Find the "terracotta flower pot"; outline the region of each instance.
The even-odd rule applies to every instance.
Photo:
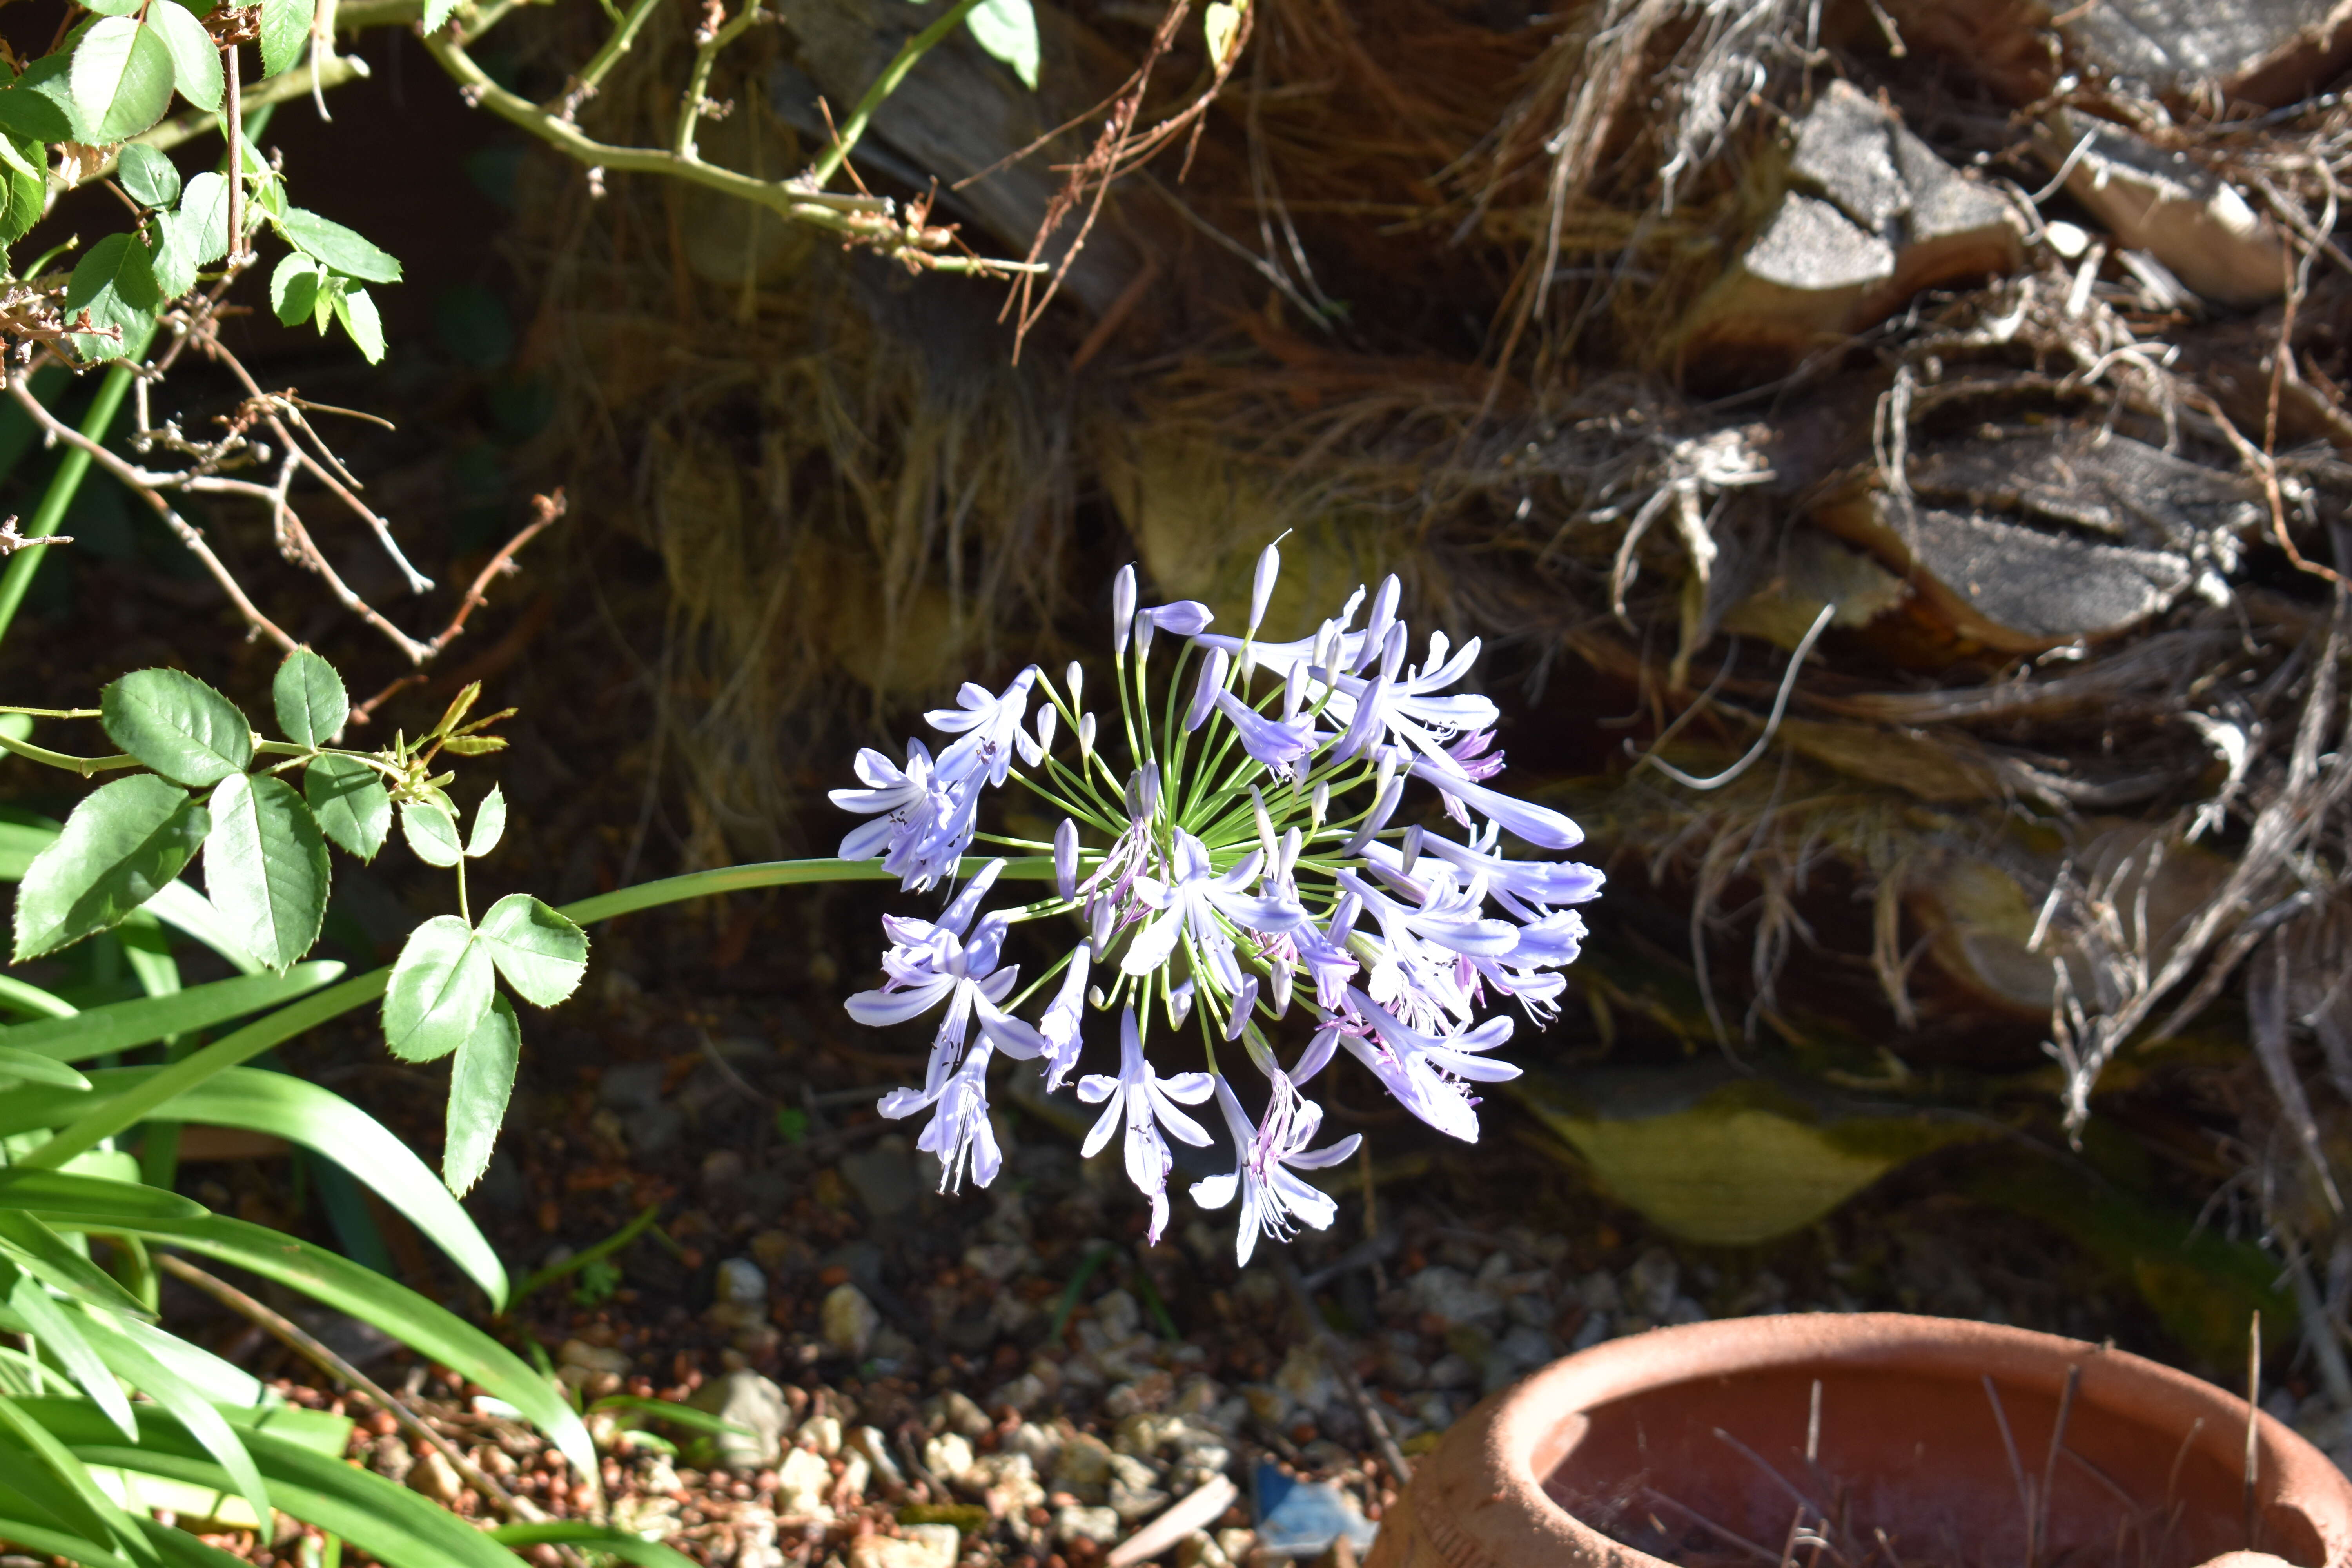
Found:
[[[2270,1416],[2257,1416],[2252,1540],[2245,1478],[2246,1402],[2189,1375],[2113,1349],[2008,1327],[1898,1314],[1805,1314],[1707,1322],[1620,1339],[1564,1360],[1480,1404],[1424,1459],[1384,1524],[1365,1568],[1651,1568],[1664,1563],[1780,1563],[1804,1498],[1837,1519],[1829,1531],[1849,1545],[1874,1546],[1882,1530],[1900,1567],[2183,1568],[2252,1548],[2305,1568],[2352,1566],[2352,1483],[2318,1450]],[[1799,1545],[1794,1561],[1827,1568],[1835,1559]],[[1818,1447],[1806,1459],[1819,1384]],[[2063,1403],[2063,1445],[2052,1445]]]

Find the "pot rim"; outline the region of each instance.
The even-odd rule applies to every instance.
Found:
[[[1551,1552],[1558,1561],[1609,1563],[1617,1568],[1669,1568],[1662,1561],[1599,1534],[1555,1501],[1542,1485],[1582,1434],[1584,1411],[1647,1390],[1716,1376],[1837,1361],[1849,1368],[1879,1366],[1969,1378],[1998,1369],[2008,1385],[2062,1390],[2070,1365],[2083,1368],[2076,1398],[2146,1422],[2187,1427],[2200,1416],[2221,1445],[2240,1447],[2250,1406],[2242,1399],[2189,1373],[2117,1349],[2030,1330],[1970,1321],[1884,1312],[1782,1314],[1662,1328],[1611,1341],[1563,1359],[1482,1402],[1419,1467],[1412,1484],[1451,1493],[1453,1507],[1415,1507],[1413,1516],[1444,1558],[1457,1568],[1534,1561],[1529,1552]],[[2321,1536],[2330,1568],[2352,1561],[2352,1480],[2307,1440],[2267,1414],[2255,1413],[2260,1470],[2269,1497],[2297,1496],[2324,1503],[2308,1516]]]

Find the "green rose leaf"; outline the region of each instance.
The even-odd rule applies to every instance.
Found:
[[[174,212],[152,212],[147,219],[150,234],[147,247],[151,268],[159,298],[174,299],[194,288],[198,279],[198,266],[194,255],[194,225]]]
[[[523,999],[541,1007],[552,1006],[571,996],[584,974],[590,944],[584,931],[570,919],[534,897],[512,893],[495,903],[480,923],[478,939],[495,963],[499,973]]]
[[[61,49],[34,61],[13,82],[0,88],[0,130],[24,141],[40,143],[87,141],[88,132],[73,104],[70,87],[70,58]]]
[[[243,947],[268,968],[282,973],[312,947],[322,926],[330,886],[328,854],[319,824],[293,789],[278,778],[235,773],[222,782],[208,802],[214,824],[205,849],[207,892]]]
[[[11,135],[0,134],[0,147],[14,156],[0,156],[0,162],[6,164],[5,175],[0,179],[5,189],[5,210],[0,216],[0,245],[12,244],[27,233],[42,216],[47,194],[47,149],[37,142],[20,142]],[[8,94],[0,91],[0,102],[5,102]]]
[[[404,802],[401,807],[401,826],[404,840],[420,860],[436,867],[445,868],[457,866],[464,856],[456,819],[448,807],[434,800]]]
[[[226,178],[207,169],[188,178],[177,209],[177,224],[186,230],[186,243],[197,265],[202,266],[225,258],[227,253],[227,213],[229,188]]]
[[[461,918],[445,914],[425,922],[410,934],[388,981],[382,1013],[387,1046],[395,1057],[412,1062],[431,1061],[457,1049],[479,1028],[492,1004],[495,974],[489,952]]]
[[[225,99],[225,80],[218,46],[193,12],[174,0],[151,0],[147,14],[148,25],[157,33],[171,55],[175,85],[183,97],[197,110],[217,114]]]
[[[276,77],[299,61],[309,37],[314,16],[315,0],[261,0],[260,45],[265,77]]]
[[[309,649],[301,647],[288,655],[273,679],[273,702],[278,725],[288,739],[297,744],[313,747],[327,745],[349,719],[349,696],[339,674],[326,658]]]
[[[507,818],[507,810],[501,790],[495,784],[478,805],[474,826],[465,850],[467,858],[482,858],[490,853],[501,837]]]
[[[87,310],[91,331],[74,337],[75,351],[87,360],[110,359],[131,351],[151,329],[162,300],[148,254],[131,234],[116,233],[101,238],[86,252],[68,279],[64,314],[71,321]]]
[[[1039,33],[1030,0],[982,0],[967,16],[966,26],[971,37],[983,51],[1010,67],[1025,86],[1034,91],[1037,85],[1040,57]]]
[[[245,715],[216,690],[189,674],[170,668],[150,668],[121,677],[101,692],[101,723],[108,736],[125,752],[166,778],[192,787],[204,787],[244,770],[253,756],[252,737]]]
[[[344,285],[337,279],[338,286],[332,293],[333,313],[369,364],[380,363],[385,355],[385,342],[380,315],[374,302],[363,289]]]
[[[289,252],[274,268],[270,284],[272,310],[281,322],[290,328],[313,315],[324,274],[314,259],[297,252]]]
[[[168,106],[174,80],[173,54],[157,30],[128,16],[102,16],[83,34],[74,48],[68,76],[73,102],[100,144],[122,141],[153,126]]]
[[[209,814],[185,792],[152,775],[140,774],[107,784],[79,802],[57,838],[34,857],[24,875],[16,902],[13,961],[21,963],[116,925],[175,879],[201,845],[210,826]]]
[[[365,281],[386,284],[401,281],[401,263],[351,228],[305,209],[289,207],[280,224],[287,238],[296,248],[312,257],[336,273]]]
[[[126,144],[119,153],[117,175],[126,193],[145,207],[158,209],[170,207],[178,198],[183,185],[177,170],[166,154],[152,147],[136,142]],[[158,0],[158,4],[170,4],[170,0]]]
[[[304,794],[324,837],[364,862],[371,861],[381,849],[390,831],[393,813],[390,796],[376,770],[356,758],[331,754],[315,757],[307,766]]]
[[[458,1047],[449,1081],[443,1166],[445,1183],[453,1194],[462,1195],[473,1186],[486,1169],[511,1094],[520,1055],[520,1025],[512,1005],[504,996],[494,996],[489,1009],[473,1033]]]

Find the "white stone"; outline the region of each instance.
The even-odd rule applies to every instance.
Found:
[[[738,1306],[764,1306],[768,1299],[768,1282],[766,1273],[758,1263],[750,1258],[738,1257],[722,1260],[718,1267],[716,1279],[716,1295],[720,1301]]]
[[[832,1349],[853,1359],[862,1359],[872,1345],[881,1321],[879,1313],[869,1300],[853,1284],[845,1283],[831,1290],[823,1300],[821,1311],[823,1338]]]
[[[786,1453],[779,1468],[776,1506],[781,1514],[830,1522],[834,1516],[826,1499],[834,1480],[826,1460],[810,1449],[795,1447]]]

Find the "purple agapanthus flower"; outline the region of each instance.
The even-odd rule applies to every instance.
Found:
[[[1347,995],[1354,1012],[1369,1026],[1366,1034],[1341,1030],[1339,1041],[1369,1068],[1401,1104],[1435,1129],[1465,1142],[1476,1142],[1479,1130],[1473,1098],[1464,1083],[1508,1081],[1521,1073],[1516,1066],[1486,1059],[1482,1054],[1507,1041],[1514,1029],[1509,1015],[1498,1015],[1464,1034],[1440,1037],[1412,1029],[1357,988],[1349,987]]]
[[[1298,1222],[1318,1230],[1328,1228],[1337,1215],[1337,1202],[1296,1174],[1296,1171],[1328,1168],[1351,1156],[1362,1140],[1355,1133],[1320,1150],[1308,1149],[1322,1121],[1320,1108],[1304,1100],[1277,1068],[1271,1072],[1273,1093],[1263,1126],[1252,1122],[1223,1077],[1216,1079],[1215,1093],[1236,1146],[1236,1170],[1195,1183],[1191,1190],[1195,1202],[1206,1210],[1222,1208],[1238,1194],[1241,1200],[1235,1254],[1237,1265],[1247,1266],[1260,1234],[1287,1241]]]
[[[1204,1128],[1177,1107],[1204,1101],[1213,1090],[1210,1074],[1193,1071],[1165,1079],[1155,1072],[1145,1058],[1134,1010],[1128,1007],[1121,1016],[1121,1064],[1118,1076],[1088,1075],[1078,1083],[1078,1097],[1087,1104],[1108,1102],[1082,1146],[1083,1157],[1092,1158],[1124,1124],[1126,1168],[1132,1183],[1151,1203],[1150,1242],[1156,1245],[1167,1223],[1166,1182],[1173,1163],[1160,1129],[1193,1146],[1206,1146],[1212,1140]]]

